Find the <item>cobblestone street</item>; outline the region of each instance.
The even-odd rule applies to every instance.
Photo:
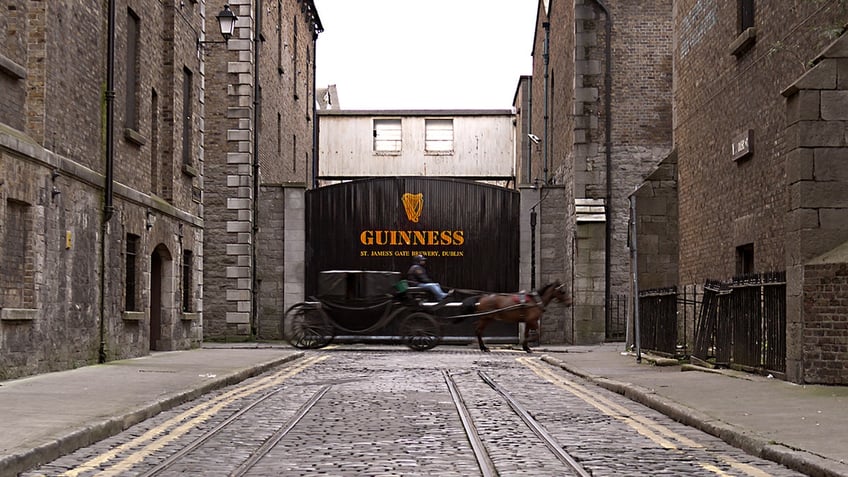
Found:
[[[52,462],[25,475],[173,475],[189,473],[207,475],[484,475],[448,388],[446,374],[453,381],[497,475],[555,476],[575,475],[513,411],[501,395],[479,376],[486,375],[512,396],[589,475],[724,475],[785,476],[798,474],[772,462],[754,458],[716,438],[680,424],[620,396],[597,387],[524,353],[500,351],[488,354],[464,350],[447,350],[418,353],[404,350],[354,351],[328,349],[307,354],[304,358],[154,417],[116,436]]]

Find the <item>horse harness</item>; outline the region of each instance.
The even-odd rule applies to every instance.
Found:
[[[531,292],[532,293],[521,292],[512,296],[514,303],[522,305],[526,305],[531,306],[528,303],[528,299],[532,299],[534,305],[539,306],[544,313],[545,307],[543,302],[539,294],[535,291]]]

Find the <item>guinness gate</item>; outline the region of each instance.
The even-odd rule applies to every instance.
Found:
[[[380,270],[400,272],[404,278],[414,256],[420,254],[427,256],[427,269],[432,279],[441,283],[443,287],[498,292],[510,292],[518,290],[519,274],[519,192],[473,181],[443,178],[405,177],[382,177],[347,182],[306,191],[306,296],[317,296],[319,272],[331,270]],[[502,326],[486,329],[489,336],[517,336],[517,326]],[[473,336],[472,322],[468,322],[453,329],[446,330],[446,335]]]

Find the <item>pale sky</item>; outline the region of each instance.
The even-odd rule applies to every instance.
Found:
[[[340,105],[343,109],[507,109],[511,108],[519,77],[532,74],[532,46],[538,0],[313,0],[324,28],[317,41],[316,86],[320,88],[336,84]]]

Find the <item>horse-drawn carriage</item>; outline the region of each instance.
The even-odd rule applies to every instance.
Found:
[[[456,290],[445,299],[437,301],[423,288],[409,287],[398,272],[384,271],[326,271],[319,274],[317,296],[291,306],[286,312],[282,325],[282,333],[293,346],[303,349],[314,349],[327,346],[340,334],[351,336],[367,336],[379,331],[393,341],[400,341],[413,350],[428,350],[442,342],[444,325],[470,319],[477,320],[475,329],[480,350],[489,351],[483,342],[482,332],[492,320],[526,323],[522,344],[523,349],[529,353],[527,335],[538,328],[539,319],[550,301],[557,300],[569,305],[572,303],[559,282],[548,284],[537,292],[507,294],[482,292],[474,290]]]

